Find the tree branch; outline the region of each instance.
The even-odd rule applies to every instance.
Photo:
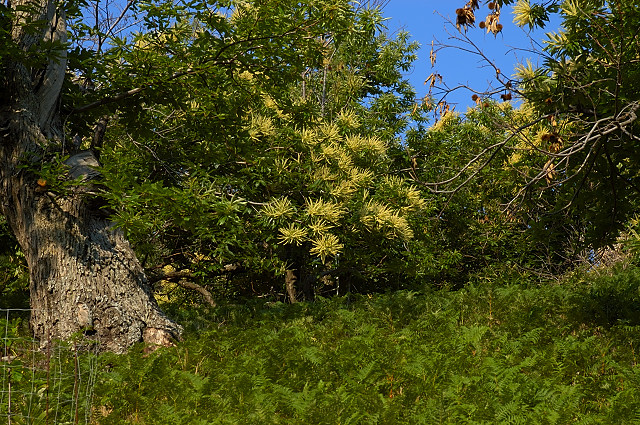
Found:
[[[206,302],[212,307],[216,307],[217,305],[211,293],[207,289],[200,285],[185,279],[194,279],[195,275],[188,270],[181,270],[183,271],[166,272],[156,273],[149,276],[151,283],[154,283],[163,280],[171,280],[183,288],[195,291],[202,295]]]
[[[547,114],[531,122],[519,127],[503,140],[490,146],[485,148],[473,158],[451,178],[436,182],[423,182],[417,179],[416,175],[411,175],[414,181],[426,187],[433,193],[446,194],[454,194],[457,192],[480,173],[495,157],[502,147],[503,147],[523,131],[539,122],[548,118],[552,114]],[[491,150],[494,150],[486,161],[476,170],[454,189],[448,190],[442,190],[436,188],[439,186],[445,186],[457,180],[471,167],[475,164]]]

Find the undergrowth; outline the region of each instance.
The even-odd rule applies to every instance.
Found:
[[[141,348],[125,356],[104,356],[106,368],[96,389],[96,421],[101,424],[528,424],[640,424],[640,373],[636,352],[640,346],[640,271],[628,268],[610,274],[579,276],[561,284],[536,286],[477,284],[458,291],[399,292],[382,295],[327,299],[296,305],[252,303],[218,308],[207,317],[194,318],[191,334],[177,346],[146,355]]]

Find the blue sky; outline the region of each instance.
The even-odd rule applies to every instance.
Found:
[[[495,71],[484,63],[479,56],[454,48],[446,48],[437,52],[436,63],[432,69],[429,57],[431,42],[463,46],[464,44],[451,37],[460,35],[454,25],[447,23],[447,18],[455,22],[455,10],[463,6],[467,0],[390,0],[383,12],[384,17],[391,18],[385,23],[391,33],[406,29],[411,34],[411,38],[422,45],[418,53],[419,58],[411,72],[407,75],[421,97],[427,94],[428,86],[423,83],[433,71],[442,75],[445,84],[451,88],[461,85],[466,85],[478,91],[484,91],[491,87],[496,88]],[[501,70],[504,75],[511,76],[516,64],[529,58],[535,63],[540,60],[531,50],[541,50],[544,33],[557,30],[559,23],[557,17],[550,22],[544,31],[539,30],[532,33],[513,24],[512,19],[511,7],[502,8],[500,21],[504,26],[503,31],[496,36],[480,29],[477,25],[489,13],[489,9],[483,5],[480,10],[476,10],[476,28],[470,27],[466,34]],[[456,111],[463,112],[473,103],[471,99],[472,92],[464,89],[458,89],[446,97],[450,104],[456,104]]]

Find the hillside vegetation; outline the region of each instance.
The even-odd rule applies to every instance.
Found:
[[[110,367],[100,375],[94,404],[105,414],[95,420],[107,424],[470,424],[640,424],[640,369],[637,362],[640,343],[640,269],[630,268],[579,275],[554,284],[479,282],[458,291],[404,291],[375,295],[356,295],[294,305],[258,302],[224,306],[208,313],[199,313],[187,321],[192,327],[185,343],[147,355],[140,349],[127,356],[109,356],[101,360]]]
[[[496,75],[488,90],[452,85],[439,73],[438,53],[448,46],[431,43],[428,95],[419,98],[407,78],[420,49],[407,32],[391,33],[385,26],[384,1],[314,0],[131,0],[123,10],[117,1],[0,0],[0,293],[2,342],[0,417],[9,423],[102,424],[640,424],[640,120],[640,9],[627,0],[471,1],[451,7],[456,17],[445,26],[460,50],[474,55]],[[473,40],[519,27],[543,28],[556,13],[562,27],[530,43],[540,61],[527,61],[501,71]],[[472,106],[462,113],[446,100],[453,90],[467,90]],[[504,18],[510,4],[514,25]]]

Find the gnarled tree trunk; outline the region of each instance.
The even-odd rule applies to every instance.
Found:
[[[132,249],[121,232],[85,201],[86,186],[61,192],[49,191],[50,182],[38,181],[37,174],[30,170],[37,169],[64,146],[59,113],[59,98],[66,67],[65,50],[50,53],[49,63],[35,70],[20,62],[5,57],[5,75],[0,81],[3,86],[0,98],[0,210],[10,225],[25,255],[30,271],[31,323],[35,336],[45,343],[51,339],[65,339],[80,331],[94,336],[105,349],[121,353],[138,341],[165,345],[179,336],[181,329],[160,311],[147,285],[145,274]],[[64,14],[53,1],[41,0],[40,10],[35,12],[20,12],[12,28],[12,39],[25,50],[37,48],[42,41],[67,41]],[[24,29],[24,22],[42,21],[42,33],[34,35]],[[11,3],[12,8],[20,4],[35,3],[23,0]]]

